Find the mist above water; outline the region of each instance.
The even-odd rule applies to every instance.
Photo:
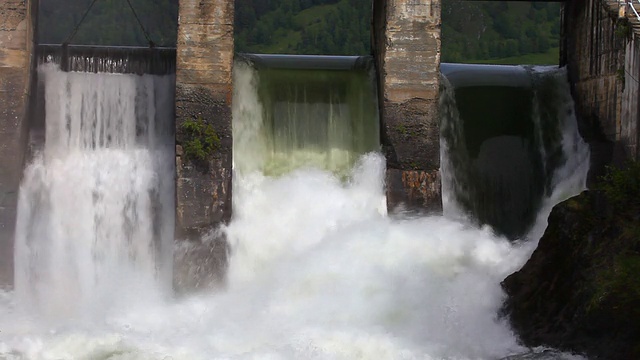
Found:
[[[108,293],[112,300],[106,308],[103,301],[85,302],[87,310],[94,310],[100,315],[81,321],[63,317],[52,323],[24,308],[17,293],[0,293],[0,356],[21,359],[428,359],[498,359],[513,355],[515,359],[574,359],[569,355],[521,348],[507,323],[497,315],[504,298],[499,282],[524,263],[535,246],[535,241],[516,245],[485,228],[438,216],[408,219],[387,217],[384,205],[384,158],[376,152],[362,154],[346,174],[306,167],[276,176],[267,176],[261,168],[234,168],[234,219],[222,230],[230,243],[231,252],[226,289],[170,300],[147,290],[158,283],[140,278],[133,284],[115,284]],[[555,201],[583,190],[582,162],[578,167],[556,172]],[[109,162],[90,156],[88,148],[77,152],[96,167],[71,167],[84,176],[110,166]],[[244,114],[255,114],[261,98],[255,96],[240,103]],[[66,293],[63,283],[53,282],[39,297],[46,302],[47,294]],[[82,218],[56,218],[55,224],[81,225]],[[243,127],[260,129],[262,118],[246,118]],[[120,181],[104,182],[105,190],[117,194]],[[576,129],[567,126],[563,135],[568,147]],[[70,262],[94,263],[95,257],[65,258]],[[78,211],[72,206],[58,204],[61,214]],[[148,187],[131,187],[139,197]],[[132,158],[131,163],[145,164],[148,158]],[[91,231],[78,237],[93,239]],[[94,212],[95,204],[81,212]],[[261,145],[241,138],[235,141]],[[29,264],[38,269],[37,260]]]

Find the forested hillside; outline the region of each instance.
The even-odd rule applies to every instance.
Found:
[[[371,0],[236,0],[236,49],[241,52],[258,52],[312,54],[365,54],[370,52],[370,34]],[[498,2],[472,2],[461,0],[442,0],[442,62],[475,62],[492,59],[499,60],[531,54],[542,54],[534,62],[558,62],[557,49],[559,41],[560,17],[560,3]]]
[[[271,53],[319,54],[349,55],[370,53],[371,0],[236,0],[236,50],[242,52]]]
[[[371,0],[236,0],[235,27],[236,48],[237,52],[353,55],[370,53],[370,36]],[[461,0],[442,0],[442,62],[557,63],[560,21],[560,3],[498,2],[472,2]],[[71,43],[80,44],[131,45],[147,45],[146,39],[130,9],[126,0],[97,0]],[[67,38],[93,0],[41,0],[40,43],[61,43]],[[130,0],[142,23],[149,32],[152,40],[159,45],[176,46],[178,0]]]
[[[536,54],[544,55],[535,57],[529,56],[528,58],[541,60],[535,62],[558,63],[558,54],[560,23],[560,3],[532,2],[470,2],[462,0],[443,0],[442,13],[442,62],[475,62],[479,60],[513,58],[517,62],[517,57],[521,58],[525,55]]]
[[[76,44],[126,45],[136,45],[147,46],[148,43],[126,0],[96,0],[94,5],[81,25],[71,43]],[[68,38],[94,0],[40,0],[39,35],[39,43],[62,43]],[[178,0],[130,0],[141,22],[149,33],[151,38],[157,45],[168,46],[175,46],[177,33]]]

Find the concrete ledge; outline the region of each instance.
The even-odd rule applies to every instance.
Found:
[[[29,111],[28,104],[31,81],[32,47],[36,24],[31,21],[31,15],[37,11],[37,2],[18,0],[2,0],[0,4],[0,287],[13,284],[13,248],[19,186],[27,147],[27,140],[29,120],[28,115]]]

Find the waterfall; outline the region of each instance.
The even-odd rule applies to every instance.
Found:
[[[536,67],[481,65],[444,64],[440,104],[442,117],[443,198],[447,215],[460,219],[468,218],[479,224],[489,224],[496,231],[513,239],[523,238],[534,224],[547,199],[558,189],[561,182],[577,171],[577,177],[583,178],[588,168],[589,149],[577,132],[575,113],[565,69],[553,67]],[[584,189],[585,184],[575,185]]]
[[[38,72],[45,84],[46,138],[44,149],[26,169],[20,191],[15,249],[16,271],[16,292],[24,304],[46,315],[65,317],[93,313],[123,298],[121,292],[129,286],[158,283],[168,290],[171,280],[174,212],[173,117],[173,80],[171,76],[96,74],[60,71],[54,64],[44,64]]]
[[[470,219],[464,207],[462,220],[446,216],[390,217],[383,211],[385,160],[378,150],[377,136],[359,138],[376,140],[367,145],[342,138],[331,127],[345,125],[353,138],[360,131],[376,129],[370,117],[354,116],[355,94],[335,92],[331,82],[305,92],[314,96],[297,100],[305,87],[293,80],[308,76],[298,72],[290,84],[280,82],[286,71],[237,65],[234,81],[234,213],[231,222],[220,229],[229,243],[229,268],[224,289],[174,299],[160,296],[153,289],[163,285],[163,273],[170,271],[162,261],[164,250],[153,249],[159,242],[148,238],[157,223],[169,227],[156,206],[171,205],[172,188],[164,182],[162,163],[173,164],[170,150],[163,151],[164,137],[157,136],[164,113],[158,95],[161,78],[78,74],[46,69],[47,81],[47,145],[26,171],[21,196],[18,257],[19,287],[15,294],[0,291],[0,357],[27,359],[349,359],[569,360],[582,358],[549,349],[527,349],[520,345],[505,319],[497,316],[505,296],[499,282],[522,266],[536,246],[552,204],[583,190],[589,156],[577,132],[562,72],[539,71],[552,76],[554,106],[543,92],[529,92],[528,109],[538,102],[550,105],[537,110],[540,122],[522,121],[532,133],[521,142],[517,127],[485,146],[484,141],[468,142],[464,130],[470,128],[466,121],[443,122],[443,133],[460,136],[443,139],[443,180],[454,205],[462,189],[475,189],[455,173],[458,165],[477,164],[478,154],[515,144],[518,151],[505,159],[549,159],[559,153],[558,161],[538,161],[536,169],[552,176],[540,182],[538,208],[523,242],[515,243]],[[93,315],[89,321],[78,323],[65,317],[52,325],[23,307],[23,298],[55,313],[81,308]],[[465,115],[452,87],[441,100],[454,115]],[[150,93],[143,97],[145,81],[155,83],[155,122],[150,121]],[[107,114],[136,114],[135,128],[121,115],[113,123],[103,121]],[[506,76],[504,80],[534,82],[526,69],[524,78]],[[504,171],[495,183],[516,185]],[[348,153],[348,162],[339,156],[334,157],[334,149]],[[556,129],[553,137],[542,136],[547,128]],[[550,114],[563,114],[555,125]],[[74,116],[83,113],[86,121],[78,122]],[[286,133],[280,123],[297,130]],[[327,90],[323,96],[313,93],[319,89]],[[264,89],[273,79],[278,85]]]
[[[268,67],[259,69],[249,62],[242,60],[236,61],[234,68],[233,135],[234,141],[234,167],[239,174],[259,170],[268,175],[280,175],[301,167],[316,167],[338,173],[347,174],[360,155],[379,149],[379,123],[375,82],[372,60],[370,59],[354,69],[316,69]],[[283,56],[277,63],[293,66],[288,63],[298,56]],[[333,62],[348,61],[353,57],[332,57]]]

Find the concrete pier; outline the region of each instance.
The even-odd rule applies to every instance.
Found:
[[[28,103],[30,95],[32,70],[34,66],[33,50],[36,27],[37,1],[11,0],[3,0],[0,4],[0,285],[13,283],[13,242],[16,216],[18,192],[27,145],[28,127]]]
[[[232,83],[234,2],[227,0],[181,0],[179,8],[179,22],[177,46],[176,83],[176,202],[176,231],[178,238],[193,238],[230,219],[231,213],[231,182],[232,160],[231,103]],[[203,161],[194,161],[186,156],[184,146],[188,140],[182,125],[187,121],[200,120],[212,125],[219,140],[215,150]]]
[[[440,0],[375,0],[372,32],[374,53],[378,71],[379,101],[382,115],[381,140],[387,163],[387,201],[390,211],[401,203],[412,209],[440,212],[442,208],[440,176],[440,132],[438,111],[440,64]]]
[[[223,280],[227,258],[226,241],[216,235],[204,236],[230,219],[232,202],[232,129],[231,125],[232,69],[234,50],[233,28],[234,24],[234,2],[227,0],[181,0],[179,6],[179,23],[177,44],[176,79],[176,238],[180,240],[190,240],[175,251],[174,286],[178,292],[208,287]],[[190,159],[187,145],[190,140],[184,124],[195,121],[214,128],[212,136],[216,138],[214,150],[203,159]],[[211,241],[200,241],[204,238]]]

